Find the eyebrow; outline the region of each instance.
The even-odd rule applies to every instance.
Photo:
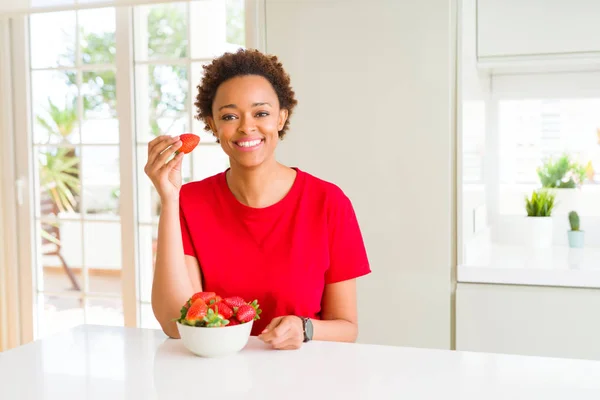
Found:
[[[266,102],[256,102],[252,104],[252,107],[257,107],[265,105],[268,105],[269,107],[273,107],[272,106],[270,103]],[[225,108],[230,108],[237,109],[238,107],[234,104],[228,104],[220,107],[219,110],[220,111]]]

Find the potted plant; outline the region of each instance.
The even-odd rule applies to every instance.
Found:
[[[575,211],[571,211],[568,215],[570,226],[571,229],[567,232],[568,234],[568,240],[570,248],[584,248],[584,241],[585,231],[580,230],[580,219],[578,213]]]
[[[552,244],[553,231],[552,214],[555,202],[555,194],[547,190],[541,189],[532,192],[531,197],[525,197],[525,203],[527,215],[527,221],[528,229],[526,233],[528,236],[528,241],[532,247],[539,248],[549,248]]]
[[[587,168],[586,165],[581,164],[573,160],[568,154],[564,154],[560,158],[556,159],[550,158],[545,161],[542,166],[537,169],[537,173],[543,188],[547,189],[556,195],[554,214],[566,215],[568,211],[578,207],[579,196],[578,192],[587,176],[586,172]]]

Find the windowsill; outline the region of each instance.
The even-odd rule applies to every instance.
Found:
[[[522,246],[492,245],[484,248],[466,264],[458,265],[457,280],[462,283],[482,283],[546,286],[593,288],[600,288],[600,247],[587,247],[583,249],[572,249],[566,246],[557,246],[547,249],[536,250]]]

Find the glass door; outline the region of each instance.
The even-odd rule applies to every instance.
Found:
[[[35,266],[34,275],[37,310],[35,314],[36,338],[82,323],[121,325],[123,321],[123,306],[121,298],[121,249],[119,203],[119,120],[116,112],[115,23],[115,8],[32,14],[29,20],[31,111],[31,156],[33,172],[33,191]]]
[[[194,132],[202,137],[200,146],[184,164],[184,181],[198,180],[224,170],[228,165],[227,157],[215,141],[195,118],[194,94],[202,75],[202,65],[225,51],[234,51],[247,44],[246,5],[258,2],[240,0],[198,0],[139,6],[117,10],[112,7],[31,14],[26,23],[18,23],[14,40],[16,66],[24,65],[17,73],[15,94],[16,130],[27,135],[15,135],[17,174],[27,190],[19,211],[19,252],[21,260],[21,295],[24,338],[36,339],[83,323],[111,325],[158,327],[151,309],[150,300],[160,203],[151,182],[144,173],[148,142],[158,135]],[[126,184],[136,182],[133,192]],[[131,106],[121,103],[130,100]]]

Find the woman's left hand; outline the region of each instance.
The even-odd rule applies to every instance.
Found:
[[[258,337],[260,339],[264,342],[269,344],[276,349],[286,350],[299,349],[302,345],[304,340],[304,336],[302,320],[296,316],[284,316],[274,318]]]

